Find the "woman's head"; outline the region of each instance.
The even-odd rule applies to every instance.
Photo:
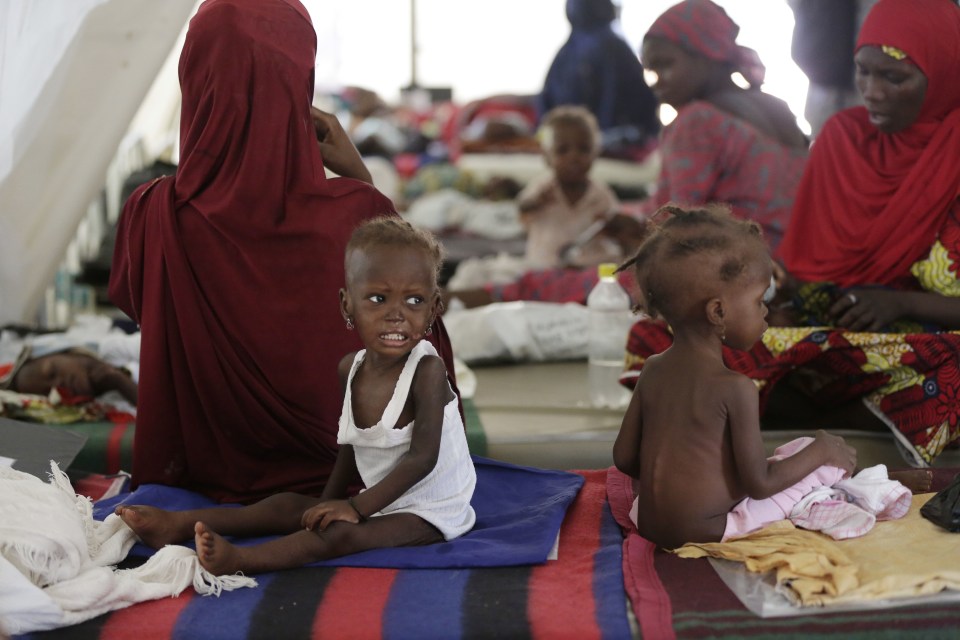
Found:
[[[617,16],[617,9],[611,0],[566,0],[566,16],[574,29],[594,29],[608,26]]]
[[[859,33],[855,58],[857,70],[856,82],[872,122],[882,132],[893,133],[907,128],[915,122],[941,119],[948,113],[960,107],[960,9],[952,0],[880,0],[870,11]]]
[[[232,215],[268,217],[263,213],[280,210],[278,191],[309,190],[323,173],[310,110],[313,97],[316,56],[316,34],[306,10],[298,0],[206,0],[190,21],[179,63],[179,78],[181,87],[180,154],[176,184],[177,200],[208,199],[196,208],[204,214],[234,200],[243,200],[243,207],[231,207]]]
[[[734,218],[725,207],[712,206],[701,209],[684,209],[667,204],[658,211],[657,217],[665,216],[640,247],[636,255],[619,268],[633,267],[636,280],[639,286],[644,310],[653,315],[659,314],[673,327],[684,323],[709,321],[710,305],[719,300],[720,306],[712,310],[720,319],[731,318],[733,312],[741,322],[748,313],[743,305],[754,304],[754,297],[761,303],[770,281],[772,264],[758,224]],[[756,340],[765,328],[766,308],[755,305],[757,314],[744,322],[746,349]]]
[[[428,335],[432,324],[440,310],[440,297],[438,278],[443,258],[442,250],[438,242],[428,231],[416,228],[396,216],[384,216],[366,222],[355,230],[345,250],[346,287],[340,291],[341,310],[349,329],[355,327],[368,350],[387,355],[402,355],[409,352],[418,341]]]
[[[552,109],[545,115],[539,131],[539,135],[547,163],[554,171],[558,180],[564,183],[577,183],[586,180],[593,163],[600,149],[601,135],[596,119],[588,109],[580,106],[563,106]]]
[[[731,73],[739,71],[751,86],[759,86],[763,80],[763,67],[755,52],[736,44],[739,27],[722,8],[709,0],[686,0],[673,6],[658,17],[645,35],[641,51],[641,58],[645,68],[657,74],[657,81],[653,88],[661,101],[678,108],[691,101],[702,98],[719,88],[729,86]]]

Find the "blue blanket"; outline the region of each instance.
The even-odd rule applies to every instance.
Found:
[[[372,550],[318,563],[315,566],[340,566],[396,568],[449,568],[514,566],[544,563],[555,542],[567,509],[584,483],[583,477],[572,473],[519,466],[473,456],[478,478],[472,502],[478,519],[470,532],[452,541],[425,546]],[[142,485],[132,492],[99,502],[95,507],[95,518],[104,519],[119,504],[144,504],[172,510],[180,510],[218,506],[215,502],[197,493],[160,485]],[[139,544],[131,551],[131,555],[151,555],[153,550]],[[233,540],[239,544],[254,544],[265,539]],[[227,509],[236,505],[219,505]]]

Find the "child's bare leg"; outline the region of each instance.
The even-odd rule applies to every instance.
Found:
[[[195,538],[198,556],[202,566],[215,575],[233,574],[238,571],[253,574],[299,567],[317,561],[346,555],[376,548],[423,545],[443,541],[443,536],[437,529],[419,517],[412,514],[393,514],[374,518],[358,524],[334,522],[324,531],[300,531],[262,544],[244,547],[231,544],[204,522],[195,523]]]
[[[932,484],[932,471],[929,469],[908,469],[888,472],[888,478],[892,480],[896,480],[900,482],[914,494],[930,492]]]
[[[291,493],[283,493],[271,496],[252,505],[238,508],[212,508],[178,511],[169,511],[148,506],[134,505],[120,505],[114,510],[147,546],[158,549],[165,545],[184,542],[194,535],[194,525],[201,520],[215,530],[227,535],[249,537],[292,533],[301,528],[301,520],[303,512],[319,502],[317,498]]]

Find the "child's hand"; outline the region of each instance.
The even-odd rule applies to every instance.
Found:
[[[306,510],[302,516],[301,525],[308,530],[324,530],[334,521],[343,521],[356,524],[360,522],[359,514],[347,500],[331,500],[320,503]]]
[[[129,377],[120,369],[104,362],[98,362],[89,369],[89,373],[91,384],[94,390],[94,394],[98,396],[104,393],[115,390],[120,390],[123,384]]]
[[[854,448],[846,444],[842,437],[827,433],[826,431],[817,430],[815,444],[819,445],[825,454],[825,464],[843,469],[846,476],[850,475],[856,467],[857,457],[857,453]]]

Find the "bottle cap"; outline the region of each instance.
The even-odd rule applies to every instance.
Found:
[[[602,263],[598,265],[598,276],[601,278],[609,278],[614,276],[617,266],[615,263]]]

